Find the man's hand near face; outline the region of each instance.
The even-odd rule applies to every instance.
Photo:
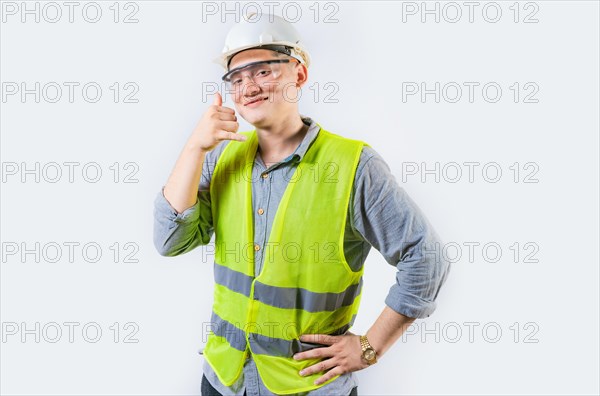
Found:
[[[173,208],[180,213],[193,206],[197,200],[198,188],[206,152],[213,150],[221,141],[228,140],[246,141],[246,136],[236,133],[239,127],[234,110],[228,107],[222,106],[222,98],[220,94],[216,93],[212,104],[205,112],[186,143],[163,190],[164,196]]]

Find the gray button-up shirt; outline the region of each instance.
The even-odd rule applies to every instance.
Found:
[[[450,263],[440,255],[432,252],[440,249],[441,241],[431,225],[418,207],[397,183],[388,166],[379,154],[370,147],[364,146],[360,156],[351,193],[344,239],[344,253],[348,263],[353,269],[357,269],[364,263],[372,245],[378,250],[389,264],[397,267],[396,277],[385,300],[386,305],[398,313],[415,318],[424,318],[430,316],[436,308],[435,299],[449,272]],[[174,256],[188,252],[200,245],[207,245],[214,234],[209,187],[215,165],[222,151],[231,141],[227,140],[220,143],[211,151],[206,154],[196,204],[179,214],[165,198],[162,190],[157,194],[154,204],[154,245],[162,256]],[[296,167],[320,131],[319,125],[310,118],[302,116],[303,122],[309,126],[307,134],[293,153],[282,161],[267,168],[258,154],[255,159],[252,176],[252,200],[254,227],[254,243],[262,247],[266,244],[279,203]],[[258,374],[255,363],[250,354],[244,365],[243,373],[232,386],[226,387],[219,380],[211,366],[205,360],[203,370],[208,380],[221,394],[230,395],[271,395]],[[298,395],[348,395],[358,383],[354,373],[345,373],[332,382],[312,391]],[[261,273],[264,248],[255,251],[255,274]]]

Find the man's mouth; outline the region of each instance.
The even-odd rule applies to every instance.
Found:
[[[262,98],[258,98],[248,102],[243,105],[245,106],[258,102],[263,101],[268,99],[268,97],[264,97]]]

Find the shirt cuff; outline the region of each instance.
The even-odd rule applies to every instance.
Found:
[[[407,294],[401,290],[399,284],[394,284],[390,289],[385,301],[386,305],[388,306],[396,312],[411,318],[418,318],[420,319],[429,317],[435,310],[437,305],[435,301],[428,301],[414,295]]]
[[[157,196],[155,200],[155,207],[158,213],[169,219],[171,221],[178,223],[190,223],[199,220],[200,208],[198,197],[194,205],[180,213],[176,211],[164,196],[164,186],[163,186]]]

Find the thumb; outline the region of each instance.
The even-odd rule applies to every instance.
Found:
[[[213,105],[220,106],[222,106],[222,98],[219,92],[216,92],[213,99]]]

